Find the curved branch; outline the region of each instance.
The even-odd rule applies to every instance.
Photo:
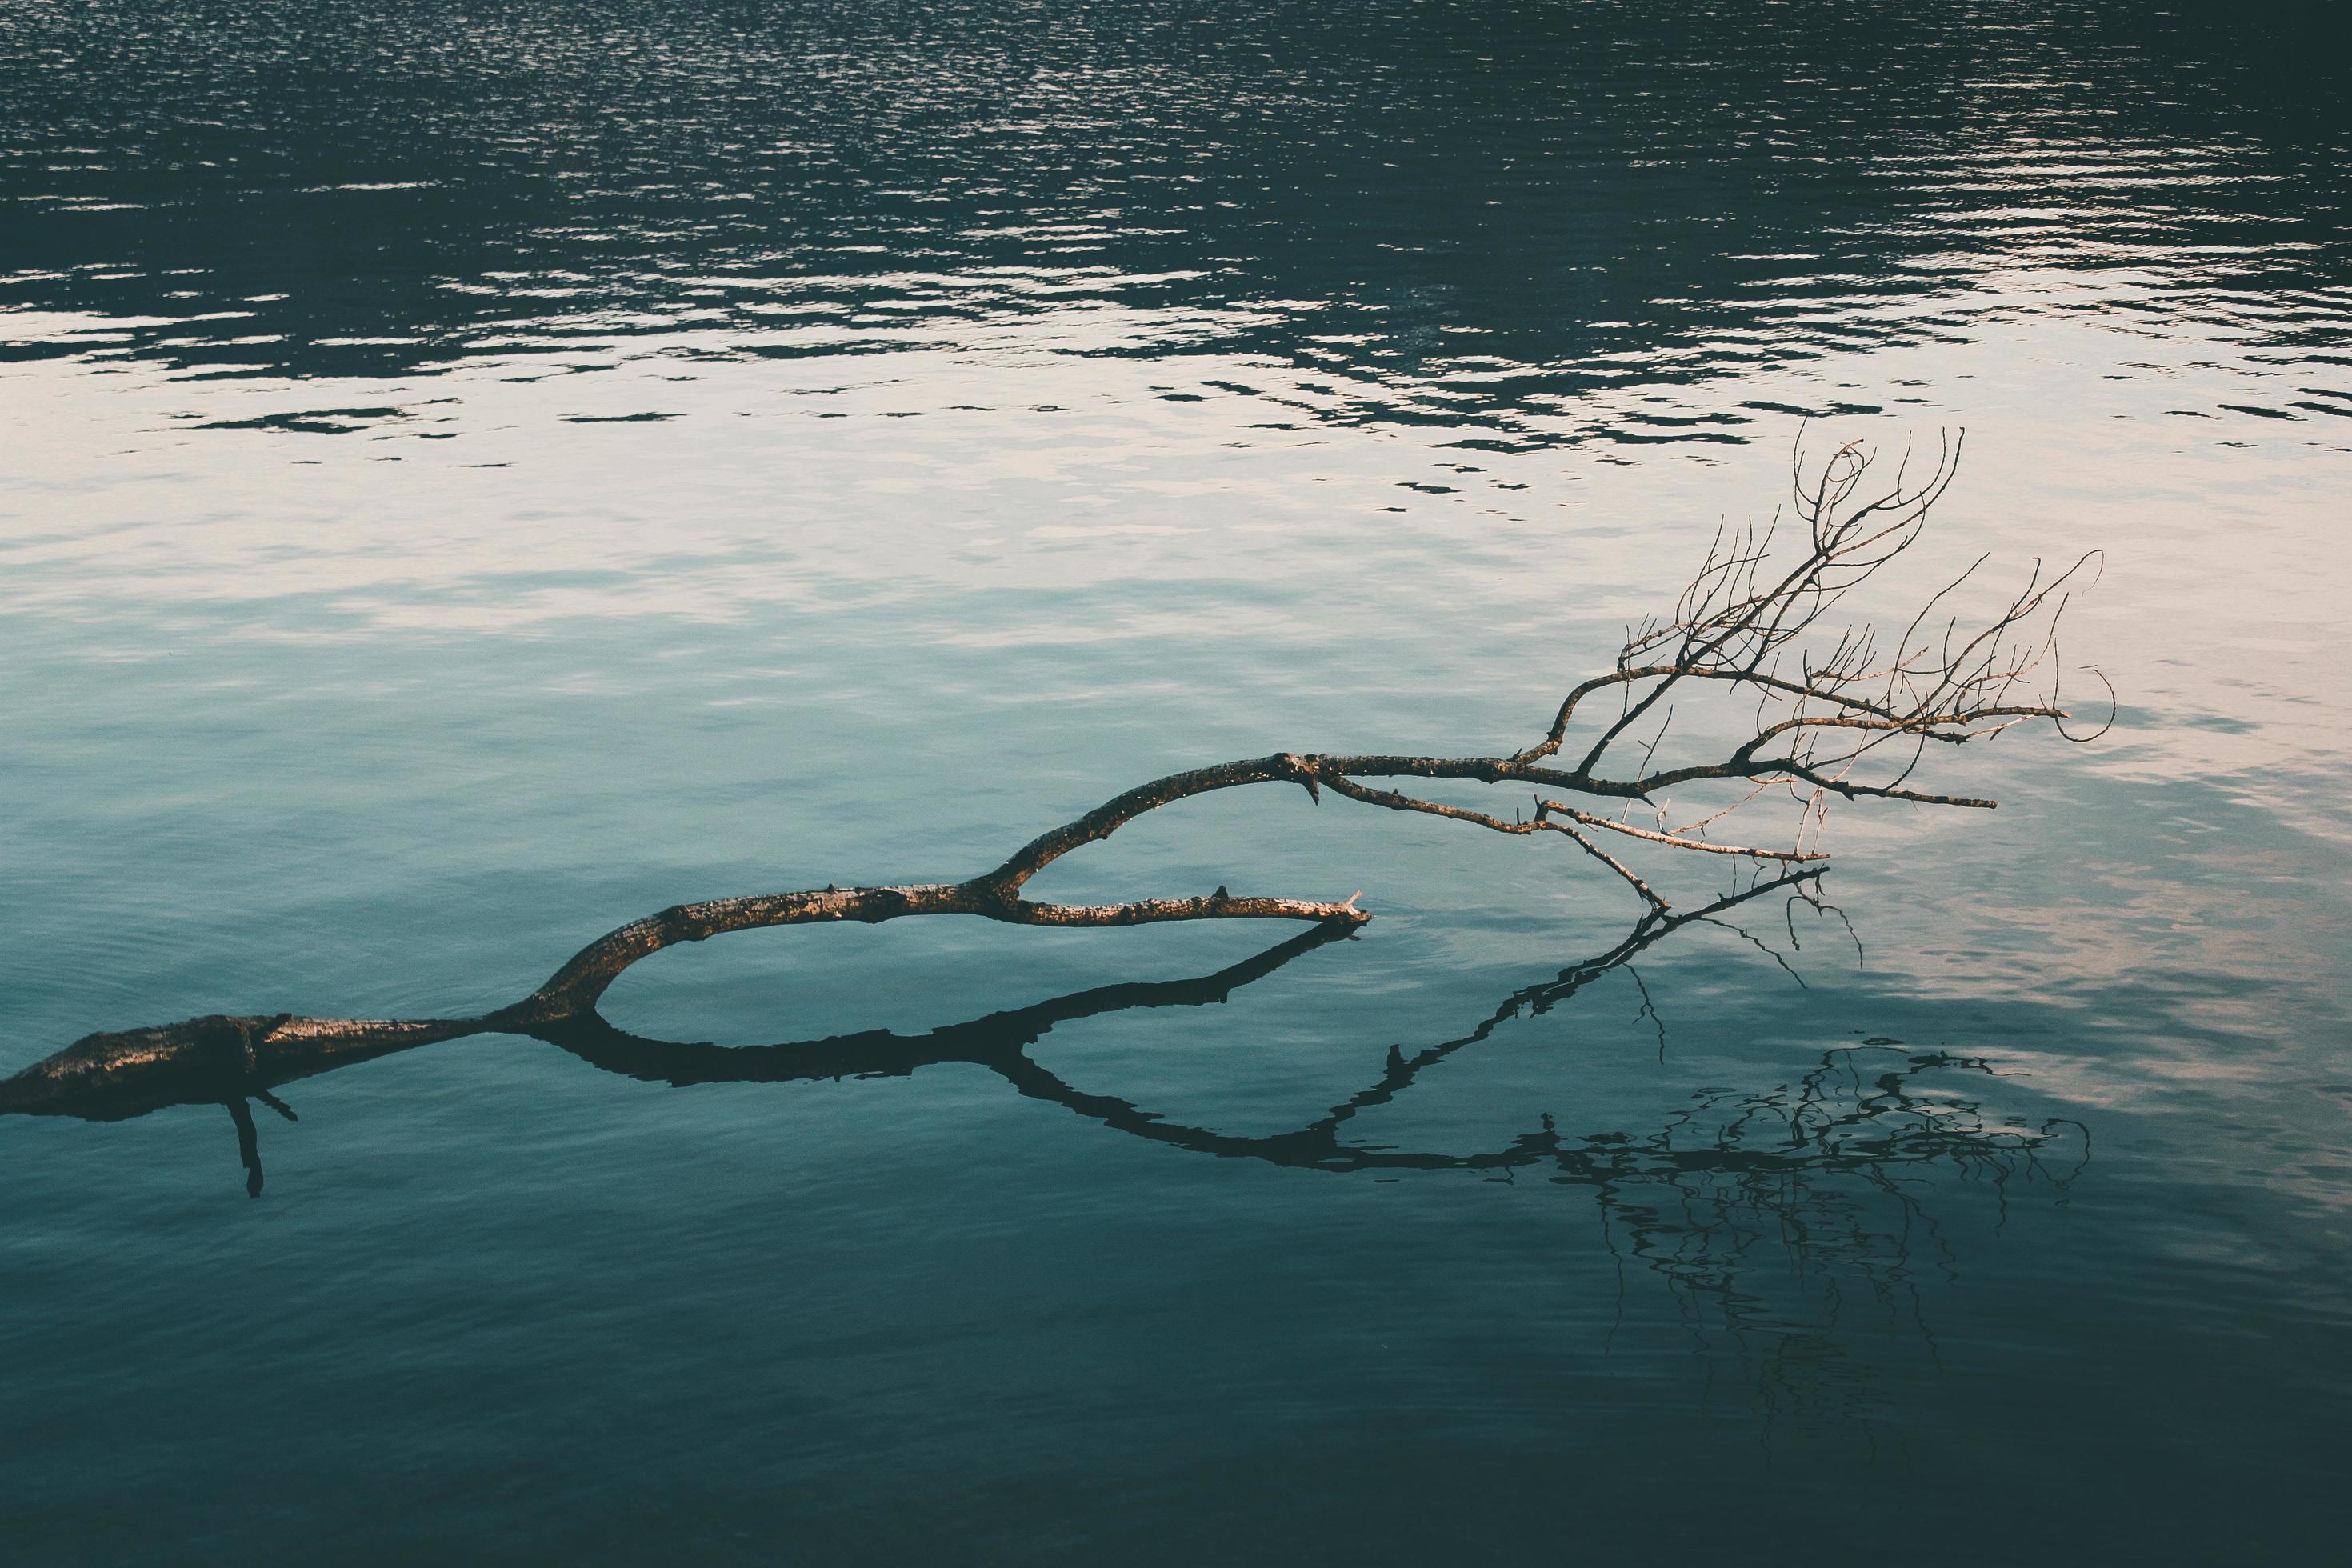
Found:
[[[984,878],[960,884],[923,884],[779,893],[676,906],[608,933],[580,952],[527,999],[488,1016],[501,1025],[528,1026],[590,1011],[611,984],[631,965],[667,947],[727,933],[783,925],[850,921],[875,923],[917,915],[965,914],[1019,924],[1072,927],[1110,927],[1208,919],[1274,919],[1359,925],[1370,918],[1350,900],[1335,902],[1228,895],[1222,888],[1213,895],[1092,906],[1036,903],[1009,896],[998,883]]]

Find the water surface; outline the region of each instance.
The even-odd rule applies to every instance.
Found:
[[[260,1112],[256,1200],[225,1108],[0,1126],[13,1202],[0,1234],[0,1535],[14,1560],[1396,1561],[1728,1550],[1762,1561],[2315,1562],[2339,1540],[2352,1234],[2347,820],[2352,276],[2342,74],[2288,21],[2097,5],[1202,6],[297,4],[242,9],[118,0],[0,14],[0,717],[1,1069],[101,1030],[217,1012],[467,1015],[525,992],[589,936],[682,898],[973,873],[1040,829],[1159,771],[1281,748],[1487,752],[1524,743],[1732,519],[1780,502],[1791,447],[1969,434],[1964,468],[1913,574],[1863,608],[1902,615],[1952,566],[2107,554],[2066,646],[2116,681],[2121,721],[2089,747],[2020,733],[1937,762],[1991,816],[1852,809],[1833,818],[1835,919],[1760,900],[1606,963],[1640,910],[1565,853],[1284,791],[1191,802],[1052,869],[1039,897],[1365,889],[1364,934],[1252,963],[1279,934],[1223,928],[1063,933],[944,921],[736,936],[640,965],[605,1007],[636,1036],[742,1047],[895,1030],[865,1056],[656,1057],[496,1037],[420,1049],[288,1087],[297,1122]],[[1661,865],[1669,897],[1704,905],[1720,868]]]

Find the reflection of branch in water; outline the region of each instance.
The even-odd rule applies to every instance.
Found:
[[[1632,960],[1683,926],[1706,921],[1764,946],[1723,916],[1773,891],[1801,900],[1826,914],[1810,873],[1758,883],[1688,912],[1650,912],[1612,948],[1510,994],[1468,1031],[1409,1054],[1391,1045],[1379,1079],[1299,1128],[1268,1135],[1234,1134],[1173,1121],[1121,1098],[1081,1089],[1034,1060],[1028,1051],[1057,1025],[1130,1009],[1213,1005],[1321,945],[1353,938],[1351,927],[1320,926],[1225,969],[1196,979],[1109,984],[912,1036],[877,1030],[787,1044],[736,1047],[634,1037],[591,1012],[540,1026],[536,1035],[605,1072],[674,1085],[788,1082],[910,1074],[930,1065],[961,1061],[993,1071],[1023,1096],[1053,1103],[1122,1133],[1192,1152],[1330,1173],[1475,1172],[1501,1181],[1531,1174],[1593,1194],[1610,1253],[1658,1277],[1710,1364],[1727,1346],[1768,1415],[1866,1415],[1869,1366],[1841,1349],[1853,1291],[1886,1323],[1936,1349],[1919,1298],[1923,1271],[1954,1277],[1952,1249],[1916,1190],[1937,1174],[1990,1185],[2003,1218],[2011,1183],[2046,1183],[2061,1195],[2088,1156],[2088,1131],[2074,1121],[1995,1120],[1964,1089],[1969,1079],[1999,1076],[1988,1060],[1877,1040],[1828,1051],[1801,1077],[1760,1091],[1706,1087],[1654,1131],[1563,1136],[1551,1116],[1497,1148],[1453,1152],[1377,1147],[1341,1140],[1348,1122],[1398,1100],[1426,1073],[1519,1017],[1548,1013],[1616,970],[1632,974],[1664,1051],[1664,1026]],[[111,1119],[184,1101],[227,1104],[252,1194],[263,1183],[251,1099],[292,1119],[271,1088],[323,1070],[314,1055],[279,1064],[254,1047],[257,1021],[214,1017],[142,1032],[205,1042],[205,1073],[176,1079],[170,1098],[121,1087],[96,1099],[9,1103],[0,1084],[0,1109]],[[354,1035],[334,1066],[486,1028],[398,1024]]]
[[[1599,1184],[1641,1179],[1815,1169],[1873,1171],[1929,1160],[1978,1161],[2025,1148],[2029,1134],[1962,1121],[1915,1101],[1900,1089],[1905,1074],[1888,1075],[1840,1115],[1829,1114],[1825,1068],[1811,1075],[1780,1120],[1786,1133],[1769,1147],[1751,1134],[1782,1107],[1773,1097],[1754,1099],[1707,1143],[1676,1141],[1717,1099],[1706,1099],[1661,1133],[1638,1141],[1620,1132],[1564,1141],[1550,1120],[1498,1149],[1462,1153],[1412,1152],[1342,1142],[1339,1130],[1362,1112],[1391,1102],[1426,1071],[1519,1016],[1547,1013],[1680,928],[1700,921],[1724,926],[1727,910],[1783,889],[1822,910],[1813,872],[1798,872],[1751,885],[1688,911],[1647,913],[1613,947],[1509,994],[1470,1031],[1407,1055],[1392,1045],[1381,1079],[1301,1128],[1273,1135],[1234,1134],[1173,1122],[1119,1098],[1082,1091],[1031,1059],[1026,1050],[1057,1024],[1132,1008],[1213,1004],[1317,947],[1351,936],[1350,927],[1322,925],[1229,968],[1198,979],[1107,985],[914,1036],[876,1030],[796,1043],[740,1047],[656,1040],[627,1034],[592,1012],[541,1024],[533,1033],[607,1072],[672,1084],[787,1081],[909,1074],[920,1067],[958,1060],[990,1068],[1024,1096],[1058,1104],[1121,1132],[1197,1152],[1336,1172],[1550,1169],[1554,1179]],[[290,1062],[274,1062],[262,1046],[272,1019],[209,1017],[93,1040],[203,1042],[202,1070],[164,1083],[109,1084],[104,1093],[61,1099],[48,1080],[33,1085],[39,1094],[11,1101],[0,1083],[0,1109],[113,1119],[186,1101],[228,1101],[257,1189],[260,1173],[247,1096],[292,1116],[268,1090],[301,1076],[491,1027],[488,1022],[352,1024],[337,1055],[322,1058],[314,1043]],[[1920,1058],[1915,1071],[1958,1058]],[[1643,985],[1643,1012],[1657,1022]]]
[[[996,1066],[1020,1055],[1058,1024],[1131,1009],[1221,1004],[1240,989],[1318,947],[1353,937],[1351,927],[1318,926],[1234,965],[1207,976],[1162,982],[1132,982],[1101,986],[908,1037],[879,1029],[800,1042],[749,1047],[663,1041],[627,1034],[594,1014],[569,1018],[539,1030],[538,1036],[604,1071],[678,1087],[709,1083],[783,1082],[910,1075],[918,1068],[950,1062]]]

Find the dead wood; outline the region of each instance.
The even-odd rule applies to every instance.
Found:
[[[2057,676],[2057,625],[2095,555],[2052,575],[2042,569],[1973,624],[1946,609],[1983,562],[1937,589],[1895,638],[1864,626],[1828,627],[1831,612],[1916,542],[1956,471],[1960,442],[1952,438],[1916,480],[1907,449],[1888,485],[1868,484],[1874,456],[1852,443],[1810,468],[1799,446],[1789,514],[1720,531],[1670,615],[1632,628],[1612,668],[1570,689],[1542,738],[1511,753],[1482,756],[1280,752],[1180,772],[1138,786],[1036,837],[994,867],[963,881],[781,892],[678,905],[621,927],[584,947],[526,998],[472,1019],[365,1021],[277,1015],[219,1016],[86,1038],[0,1083],[0,1109],[38,1111],[159,1102],[223,1071],[269,1083],[424,1043],[488,1032],[541,1034],[593,1016],[602,994],[629,966],[671,945],[771,926],[958,914],[1029,926],[1118,927],[1194,920],[1284,920],[1349,931],[1371,919],[1357,901],[1212,893],[1087,906],[1032,900],[1023,890],[1047,866],[1155,809],[1217,791],[1276,783],[1518,837],[1563,837],[1662,914],[1669,904],[1606,840],[1793,868],[1825,861],[1821,828],[1832,798],[1990,809],[1991,799],[1928,791],[1911,783],[1931,744],[1961,744],[2040,720],[2068,737]],[[1680,760],[1659,758],[1684,702],[1739,715],[1729,735]],[[1400,780],[1516,786],[1526,804],[1505,815],[1404,791]],[[1714,837],[1725,818],[1777,796],[1794,808],[1785,842]],[[1667,792],[1722,785],[1733,793],[1678,822]],[[1591,731],[1571,764],[1559,762],[1580,723]],[[1775,552],[1783,527],[1794,536],[1792,551]]]

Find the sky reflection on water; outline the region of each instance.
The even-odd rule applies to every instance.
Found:
[[[1675,587],[1717,524],[1777,503],[1791,444],[1969,431],[1969,457],[1916,575],[1864,609],[1897,614],[1946,565],[2108,554],[2069,640],[2122,689],[2123,722],[2088,750],[2009,736],[1944,768],[2004,804],[1990,818],[1846,811],[1830,889],[1858,935],[1768,920],[1680,931],[1346,1119],[1349,1147],[1462,1159],[1551,1133],[1595,1161],[1716,1143],[1801,1101],[1841,1118],[1837,1158],[1693,1170],[1320,1170],[1211,1153],[1287,1137],[1580,955],[1608,952],[1636,911],[1562,861],[1331,801],[1201,800],[1049,872],[1055,898],[1255,881],[1310,895],[1365,887],[1374,925],[1203,1004],[1068,1017],[1026,1048],[1027,1089],[970,1059],[873,1079],[646,1089],[521,1040],[456,1041],[282,1088],[301,1121],[259,1120],[267,1189],[249,1204],[219,1108],[0,1126],[17,1199],[0,1239],[5,1524],[26,1561],[463,1556],[1431,1561],[1801,1541],[1809,1558],[1975,1559],[1989,1536],[2079,1562],[2315,1561],[2336,1539],[2352,1190],[2345,881],[2352,279],[2341,69],[2283,20],[2098,5],[1405,7],[302,5],[240,11],[125,1],[0,13],[0,651],[8,673],[1,1069],[97,1031],[217,1011],[463,1016],[526,989],[594,931],[684,897],[967,873],[1045,825],[1166,768],[1284,747],[1480,752],[1517,743]],[[1099,986],[1220,973],[1255,950],[1233,931],[1016,932],[775,932],[663,955],[611,994],[618,1029],[722,1044],[928,1030]],[[1870,1107],[1963,1136],[1952,1159],[1874,1145]]]

